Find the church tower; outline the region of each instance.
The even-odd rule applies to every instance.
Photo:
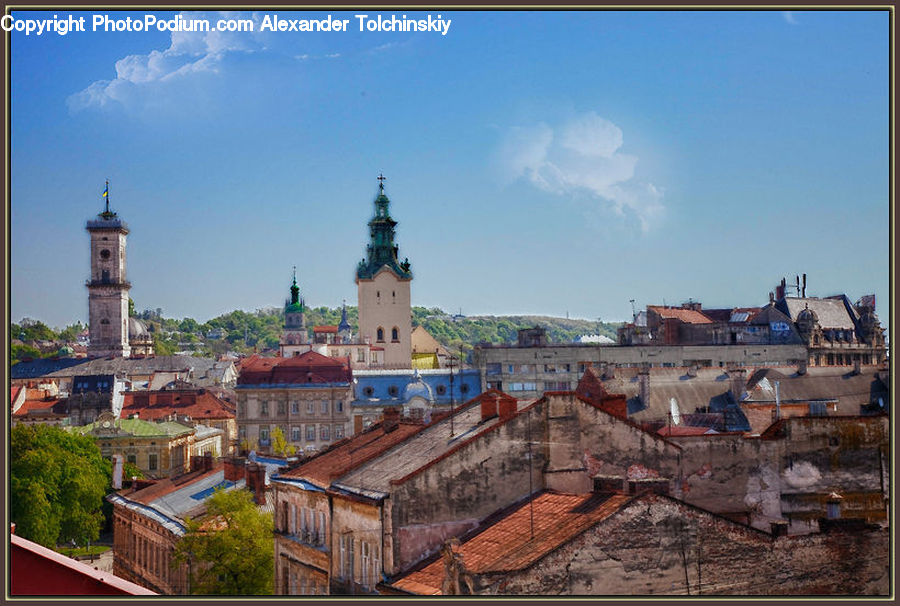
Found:
[[[305,321],[305,307],[296,278],[296,267],[294,267],[292,284],[290,288],[290,298],[285,303],[283,332],[281,342],[281,356],[290,356],[300,351],[305,351],[306,347],[299,350],[290,346],[306,344],[308,340],[307,329]]]
[[[129,232],[128,225],[109,209],[108,180],[103,195],[105,202],[105,210],[98,214],[98,218],[87,221],[86,228],[90,236],[91,246],[90,257],[91,277],[87,284],[89,296],[89,332],[90,336],[89,355],[101,357],[106,356],[126,357],[130,356],[129,335],[128,296],[130,285],[126,277],[126,237]]]
[[[412,277],[408,260],[398,263],[398,248],[394,243],[396,222],[390,217],[389,210],[390,199],[384,193],[384,176],[379,174],[379,194],[375,200],[375,215],[368,223],[370,230],[370,242],[367,247],[367,258],[362,260],[357,268],[356,281],[358,288],[359,340],[384,349],[384,364],[390,368],[411,368],[411,308],[410,285]]]

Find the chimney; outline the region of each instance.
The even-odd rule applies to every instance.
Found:
[[[190,458],[190,465],[189,472],[195,472],[203,469],[203,457],[199,455],[192,455]]]
[[[499,396],[495,394],[491,396],[481,398],[481,420],[485,421],[498,415],[498,402]]]
[[[382,426],[386,434],[394,430],[398,427],[399,423],[400,412],[398,408],[394,407],[386,407],[383,412],[383,422]]]
[[[648,368],[644,367],[638,372],[639,388],[639,396],[644,406],[649,408],[650,386],[650,374]]]
[[[775,296],[773,292],[771,290],[769,293],[769,302],[770,304],[774,304],[775,300]]]
[[[517,411],[517,400],[514,398],[505,398],[499,400],[499,416],[501,420],[506,420],[514,416]]]
[[[736,367],[731,369],[727,372],[731,381],[731,393],[734,401],[739,403],[746,386],[746,370],[743,368]]]
[[[771,532],[772,536],[776,538],[778,537],[787,536],[788,532],[788,524],[786,521],[778,520],[770,523]]]
[[[257,505],[265,505],[265,466],[255,463],[251,463],[246,466],[246,481],[247,489],[251,491],[254,496],[254,500]]]
[[[624,493],[624,478],[620,476],[598,476],[593,477],[593,492],[607,492]]]
[[[615,370],[616,366],[615,363],[609,362],[603,364],[602,378],[606,380],[613,379],[615,378]]]
[[[645,492],[652,492],[658,494],[665,495],[669,495],[669,480],[665,478],[646,478],[644,479],[628,480],[628,494],[633,495]]]
[[[686,373],[688,377],[696,377],[698,373],[699,368],[699,364],[694,363],[689,366]]]
[[[797,374],[802,376],[806,374],[808,361],[806,358],[798,360],[797,369]]]
[[[202,467],[203,465],[203,470],[207,472],[213,470],[213,459],[212,452],[206,452],[203,456]]]
[[[244,469],[245,465],[245,459],[238,457],[232,457],[225,460],[224,465],[224,480],[231,482],[237,482],[244,477],[245,473]]]
[[[112,456],[113,460],[113,468],[112,485],[113,489],[118,490],[122,489],[123,469],[124,457],[120,454],[115,454]]]
[[[860,369],[861,364],[859,359],[858,357],[854,360],[853,369],[853,374],[858,376],[861,372],[861,367]]]

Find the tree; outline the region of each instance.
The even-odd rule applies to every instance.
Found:
[[[254,504],[251,494],[245,490],[236,489],[229,491],[217,490],[207,501],[207,515],[198,520],[186,519],[186,533],[176,547],[174,562],[179,565],[187,561],[190,567],[191,593],[202,595],[253,595],[272,594],[274,577],[273,520],[271,513],[261,513]]]
[[[111,463],[104,459],[92,438],[70,433],[58,427],[43,425],[17,425],[10,431],[9,497],[10,521],[16,523],[16,534],[51,548],[60,542],[72,540],[82,543],[98,538],[104,519],[102,511],[103,498],[110,484]]]
[[[271,442],[273,453],[282,456],[292,455],[295,453],[295,449],[293,445],[288,444],[283,431],[278,425],[271,431]]]

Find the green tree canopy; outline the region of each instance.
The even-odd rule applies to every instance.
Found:
[[[255,595],[272,594],[274,577],[273,524],[272,514],[259,512],[248,491],[235,489],[230,491],[217,490],[207,501],[207,515],[198,520],[186,520],[187,532],[177,546],[174,562],[179,564],[188,560],[191,564],[191,593],[202,595]]]
[[[97,539],[104,521],[102,512],[103,498],[110,484],[111,463],[102,457],[99,449],[91,437],[72,434],[58,427],[43,425],[16,425],[10,432],[9,496],[10,510],[10,521],[15,523],[17,534],[35,542],[53,548],[57,543],[74,539],[80,543]]]

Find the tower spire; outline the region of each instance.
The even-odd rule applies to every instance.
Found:
[[[296,266],[293,266],[293,275],[292,284],[290,288],[291,296],[291,305],[299,304],[299,288],[297,284],[296,277]]]

